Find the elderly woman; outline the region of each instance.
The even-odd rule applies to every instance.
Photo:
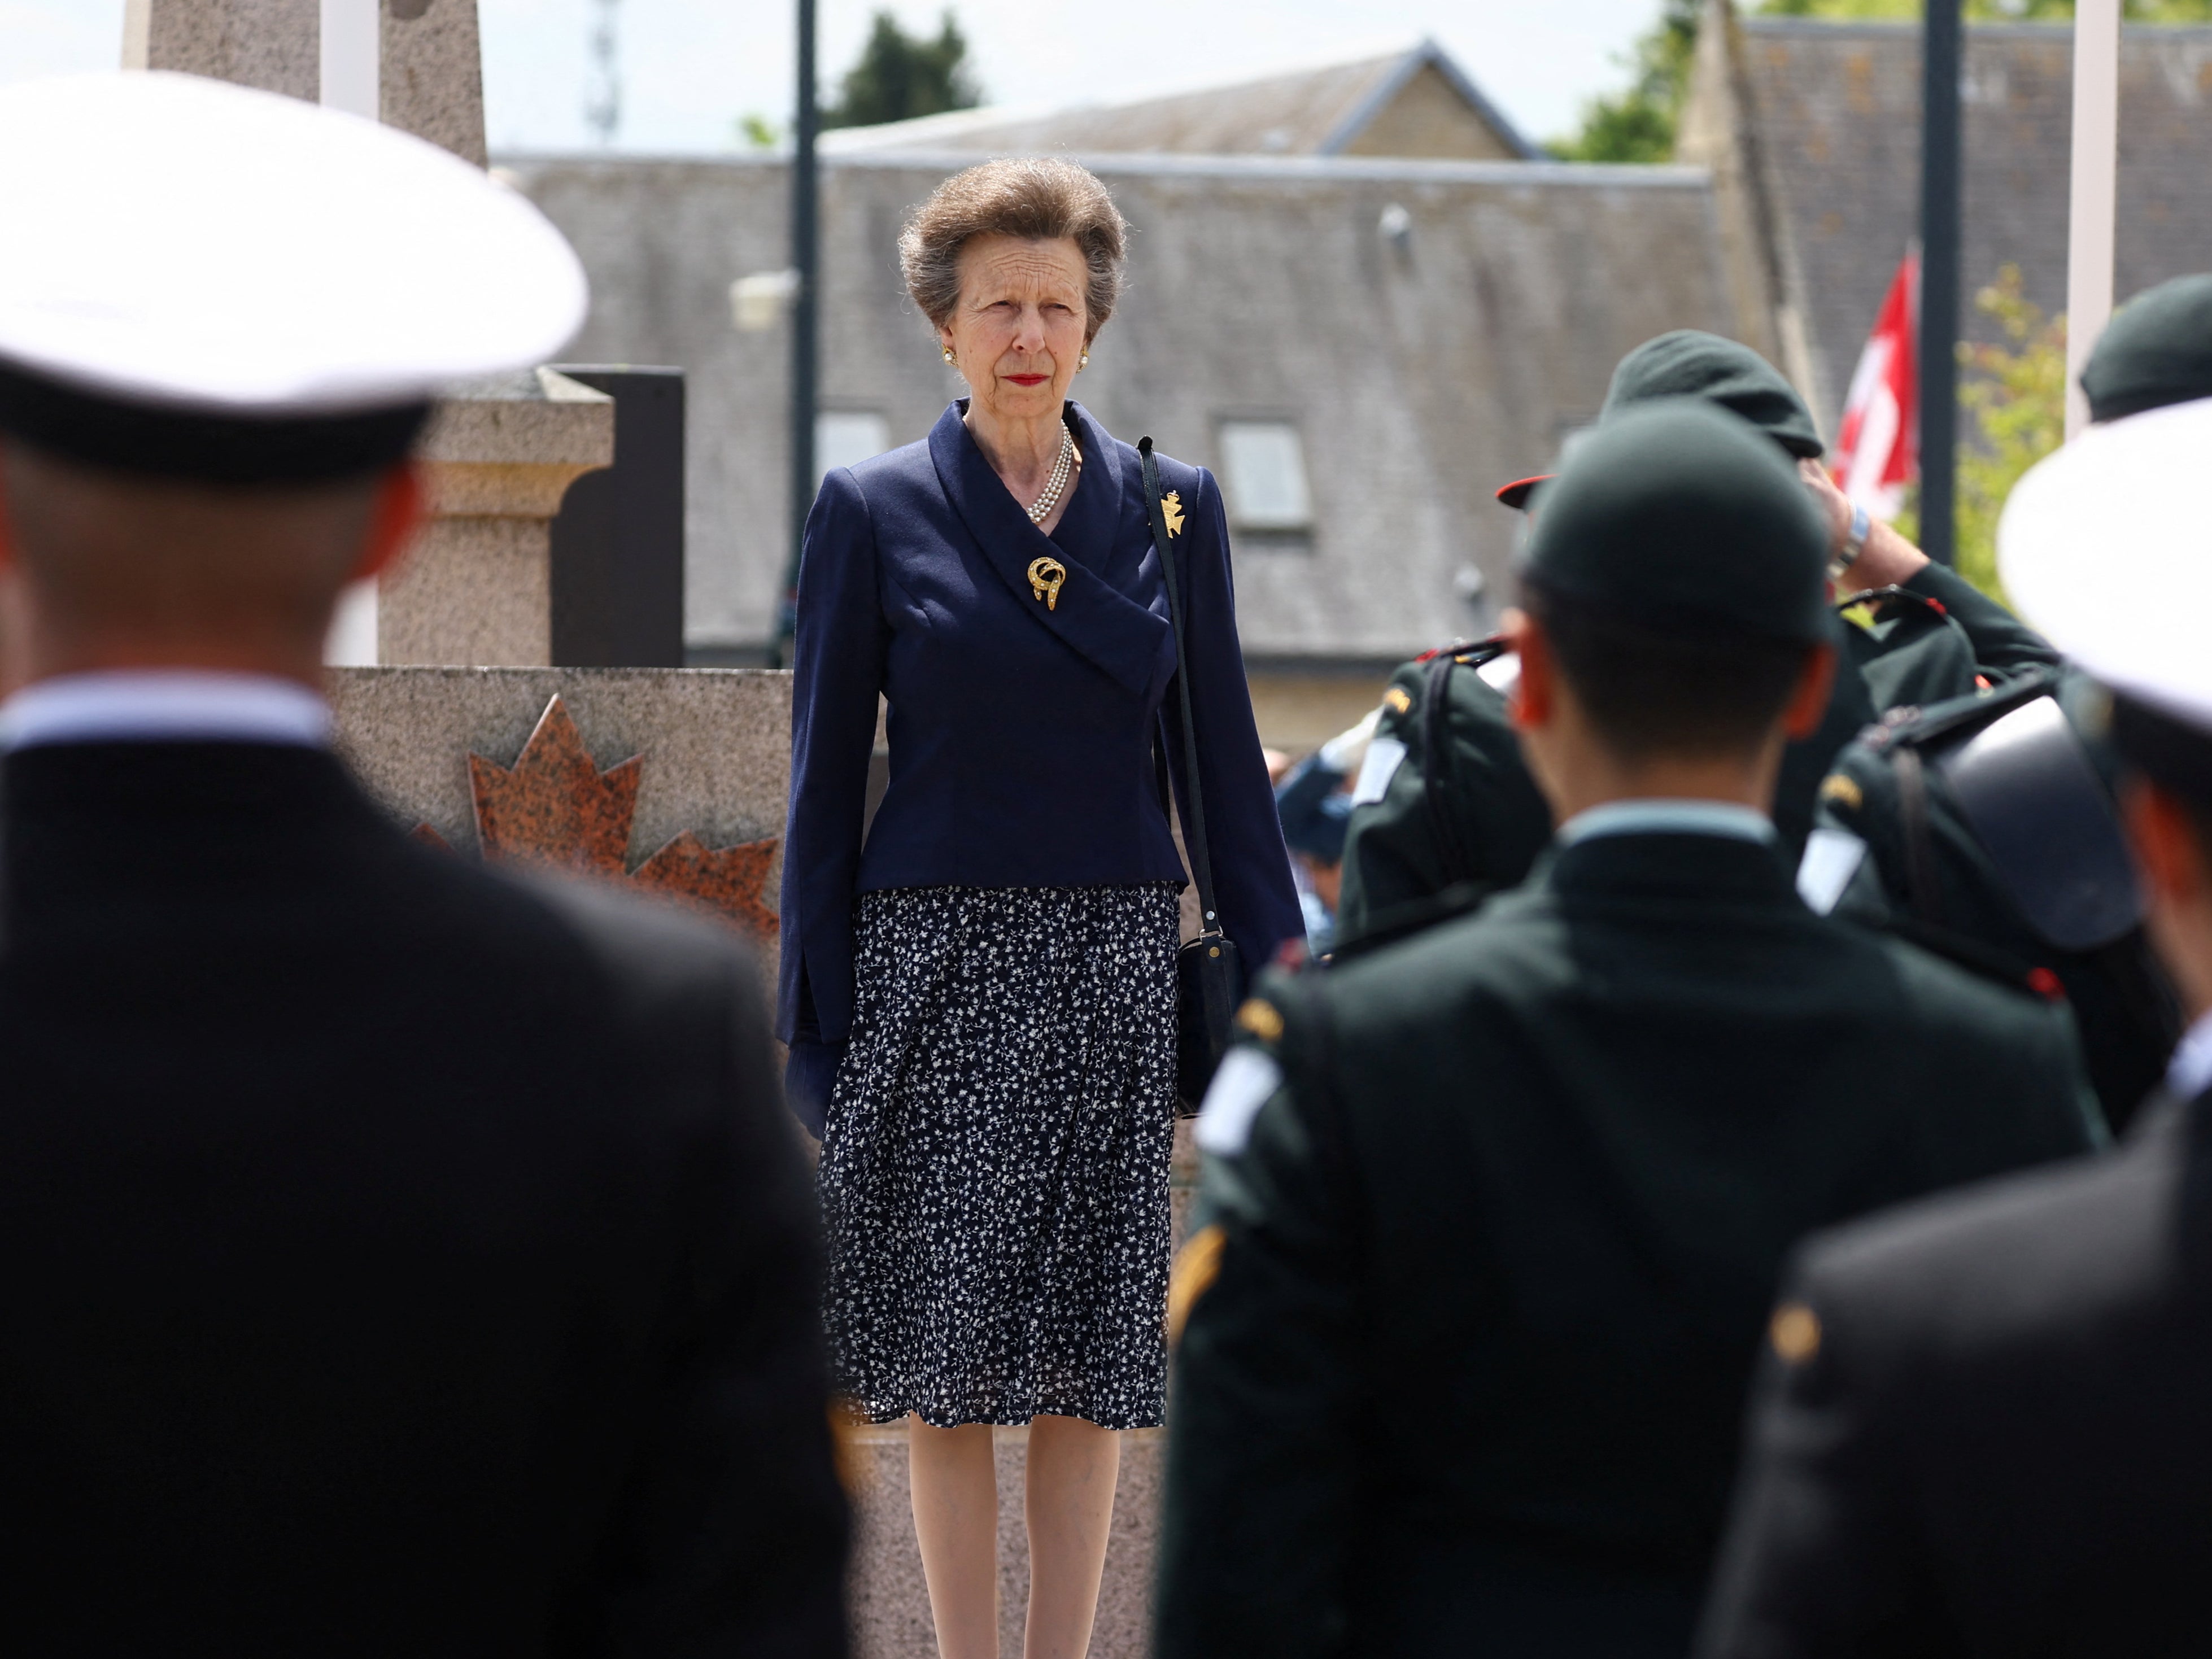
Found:
[[[806,527],[798,608],[792,799],[784,872],[780,1031],[791,1044],[790,1091],[802,1116],[825,1109],[820,1176],[830,1254],[825,1318],[841,1386],[872,1421],[909,1420],[913,1504],[942,1655],[986,1659],[996,1652],[995,1486],[990,1425],[1029,1425],[1030,1655],[1080,1656],[1089,1638],[1119,1460],[1115,1431],[1162,1422],[1181,862],[1158,780],[1184,793],[1181,719],[1162,720],[1178,659],[1137,454],[1069,397],[1123,278],[1125,222],[1095,177],[1064,161],[1002,161],[952,177],[916,212],[900,241],[906,283],[969,391],[922,441],[826,477]],[[1210,474],[1162,458],[1207,836],[1223,923],[1248,964],[1265,964],[1302,924],[1242,672],[1221,495]],[[863,844],[864,803],[880,696],[889,705],[890,784]]]

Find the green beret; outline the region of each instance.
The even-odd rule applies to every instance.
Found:
[[[1678,329],[1635,347],[1617,366],[1599,420],[1602,423],[1626,408],[1671,398],[1694,398],[1725,409],[1763,430],[1792,458],[1816,459],[1825,449],[1808,410],[1785,378],[1758,353],[1741,343],[1699,331]]]
[[[2136,295],[2117,312],[2094,349],[2079,377],[2094,422],[2104,422],[2162,406],[2212,397],[2212,275],[2191,275],[2172,279]]]
[[[1601,423],[1584,438],[1546,491],[1522,559],[1522,578],[1537,591],[1686,632],[1820,641],[1832,638],[1826,592],[1828,532],[1819,507],[1790,463],[1739,421],[1695,399],[1682,398],[1626,410]]]

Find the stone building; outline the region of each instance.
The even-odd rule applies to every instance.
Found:
[[[1643,338],[1674,325],[1734,329],[1709,179],[1699,168],[1588,167],[1517,159],[1450,160],[1264,151],[1268,127],[1203,137],[1243,153],[1178,154],[1164,116],[1153,154],[1079,152],[1104,179],[1133,226],[1128,291],[1075,391],[1112,430],[1216,470],[1231,507],[1241,625],[1264,735],[1288,747],[1311,744],[1371,707],[1389,665],[1441,641],[1487,629],[1506,592],[1518,518],[1490,499],[1495,485],[1549,465],[1564,435],[1595,416],[1615,359]],[[787,546],[786,327],[744,331],[732,325],[732,280],[787,264],[787,166],[778,157],[713,160],[507,157],[502,165],[573,240],[592,277],[593,308],[575,361],[678,364],[690,373],[689,635],[696,661],[757,662],[770,638]],[[920,438],[959,389],[898,279],[895,238],[907,213],[978,150],[850,147],[824,158],[823,372],[817,454],[826,467]],[[1431,47],[1378,75],[1373,64],[1346,66],[1338,106],[1369,108],[1370,133],[1397,107],[1376,88],[1465,82]],[[1298,130],[1341,137],[1341,115]]]
[[[1917,222],[1922,69],[1918,26],[1908,22],[1841,23],[1737,15],[1729,0],[1707,0],[1678,156],[1711,169],[1735,304],[1734,331],[1784,363],[1832,433],[1859,350]],[[1969,337],[1989,337],[1992,327],[1972,301],[2008,262],[2021,267],[2027,296],[2048,313],[2065,307],[2072,30],[2064,24],[1973,25],[1966,33],[1962,91],[1965,160],[1962,321]],[[2171,276],[2212,265],[2212,27],[2127,27],[2122,33],[2116,295],[2124,297]]]

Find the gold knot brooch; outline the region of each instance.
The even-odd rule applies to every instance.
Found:
[[[1046,603],[1048,610],[1056,611],[1057,596],[1067,575],[1066,568],[1053,557],[1042,556],[1030,562],[1026,574],[1033,590],[1034,597]]]

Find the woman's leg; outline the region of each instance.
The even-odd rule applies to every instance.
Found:
[[[996,1659],[998,1649],[997,1562],[997,1492],[991,1427],[984,1423],[937,1429],[909,1416],[909,1470],[912,1507],[941,1659]]]
[[[1026,1478],[1026,1512],[1031,1573],[1024,1650],[1025,1659],[1083,1659],[1087,1651],[1099,1592],[1118,1472],[1120,1435],[1080,1419],[1039,1414],[1030,1422]]]

